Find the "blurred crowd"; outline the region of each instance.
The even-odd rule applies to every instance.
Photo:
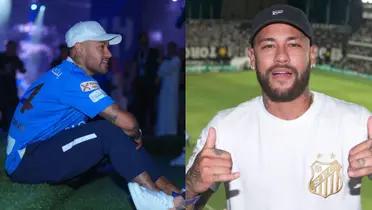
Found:
[[[23,63],[17,54],[18,47],[18,43],[12,40],[6,42],[5,51],[0,53],[0,96],[1,94],[0,101],[0,129],[7,130],[9,127],[12,116],[19,101],[17,88],[16,79],[17,72],[24,73],[26,72],[26,70]]]
[[[180,48],[176,43],[172,42],[167,43],[163,46],[151,47],[147,33],[141,33],[138,39],[138,49],[131,59],[121,62],[118,58],[114,57],[110,60],[110,70],[108,74],[104,75],[96,75],[95,78],[106,93],[112,96],[122,109],[132,112],[138,120],[144,134],[145,135],[165,136],[166,135],[178,135],[183,136],[184,132],[184,98],[185,86],[184,73],[185,69],[184,58],[184,48]],[[14,111],[19,99],[17,92],[17,74],[21,74],[26,72],[22,61],[17,54],[18,42],[11,40],[7,42],[5,52],[0,53],[0,93],[2,97],[0,99],[0,131],[7,131]],[[58,46],[58,54],[50,64],[50,68],[54,68],[67,58],[69,50],[64,43]]]
[[[249,40],[251,29],[251,25],[250,21],[219,20],[208,19],[206,20],[188,20],[186,34],[187,39],[185,44],[188,46],[205,46],[224,47],[228,47],[230,53],[236,56],[246,56],[246,49],[249,45]]]
[[[361,73],[368,74],[372,74],[372,40],[371,36],[372,32],[372,21],[368,20],[354,33],[353,33],[348,43],[346,51],[346,55],[344,59],[336,66],[343,68],[352,70]]]
[[[372,21],[368,21],[368,19],[363,25],[357,32],[352,35],[351,40],[354,41],[368,43],[372,43],[372,36],[371,38],[372,30]]]
[[[318,64],[327,64],[337,68],[345,69],[359,72],[360,73],[372,74],[372,21],[367,20],[356,32],[352,33],[350,27],[341,25],[313,24],[314,33],[316,38],[314,43],[320,48]],[[231,57],[242,57],[246,56],[251,30],[251,25],[250,21],[244,20],[220,20],[214,19],[198,20],[194,19],[187,22],[188,28],[186,35],[187,39],[186,44],[188,47],[199,46],[197,47],[214,46],[216,47],[221,46],[227,47]],[[359,42],[359,45],[350,44],[350,41]],[[357,56],[350,56],[352,54]]]
[[[325,47],[329,49],[332,48],[343,48],[347,45],[347,41],[351,32],[349,27],[342,26],[336,25],[316,24],[312,24],[314,30],[315,40],[315,45]]]
[[[370,47],[361,47],[353,46],[349,46],[347,49],[347,51],[349,54],[365,56],[370,57],[372,58],[372,48]]]

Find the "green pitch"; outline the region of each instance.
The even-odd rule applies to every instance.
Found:
[[[35,185],[12,183],[6,175],[3,164],[5,157],[5,153],[4,136],[0,136],[0,210],[32,210],[36,209],[41,210],[116,210],[133,210],[128,192],[124,189],[125,184],[124,180],[115,175],[92,178],[85,177],[83,180],[84,184],[74,185],[76,186],[39,184]],[[155,161],[158,165],[159,171],[180,188],[184,186],[184,167],[170,167],[168,162],[180,153],[184,144],[184,139],[180,137],[172,137],[170,136],[163,139],[149,139],[145,138],[145,147],[154,157]]]
[[[187,158],[191,155],[192,150],[196,140],[202,129],[215,114],[218,111],[226,108],[233,107],[240,103],[256,96],[260,95],[260,89],[253,72],[241,72],[237,73],[222,73],[190,74],[186,76],[186,128],[191,138],[186,150]],[[372,111],[372,80],[363,79],[358,77],[341,75],[336,73],[332,73],[319,71],[313,71],[310,84],[311,89],[317,91],[342,99],[362,105]],[[364,178],[362,190],[362,205],[364,210],[372,209],[372,182]],[[222,186],[217,193],[212,197],[205,209],[210,210],[221,210],[225,208],[225,194]]]

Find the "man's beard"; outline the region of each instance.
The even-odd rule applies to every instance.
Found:
[[[305,90],[308,86],[309,81],[310,77],[310,71],[311,67],[309,62],[305,71],[301,75],[294,67],[287,65],[276,65],[268,69],[265,74],[261,74],[259,70],[256,70],[256,75],[260,85],[264,93],[269,97],[271,101],[278,102],[288,102],[293,100],[300,96]],[[295,80],[291,87],[285,90],[281,90],[280,88],[275,88],[271,87],[269,79],[272,74],[272,71],[277,68],[285,68],[290,69],[295,78]]]

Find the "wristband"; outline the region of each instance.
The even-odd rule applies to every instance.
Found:
[[[184,206],[193,205],[195,205],[199,200],[201,196],[202,195],[198,195],[190,199],[188,199],[183,202],[185,202]]]
[[[182,196],[184,198],[184,202],[183,206],[185,207],[189,205],[195,205],[198,201],[200,199],[201,195],[198,195],[192,198],[188,199],[186,199],[186,189],[185,191],[184,187],[180,193],[174,192],[172,192],[172,196],[175,197]]]
[[[186,195],[186,191],[185,188],[182,188],[180,193],[176,192],[173,191],[172,194],[173,198],[174,197],[182,196],[185,200]]]

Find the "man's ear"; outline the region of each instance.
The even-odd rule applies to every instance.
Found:
[[[256,69],[255,62],[256,64],[255,60],[256,60],[253,47],[251,48],[249,48],[248,51],[248,56],[250,64],[251,69],[254,70]]]
[[[76,51],[76,52],[79,56],[81,54],[83,50],[82,43],[78,43],[80,42],[76,43],[74,47]]]
[[[81,64],[83,58],[84,52],[84,48],[82,43],[76,43],[73,47],[70,52],[70,56],[77,64]]]
[[[318,51],[318,47],[316,45],[312,45],[310,48],[310,62],[311,66],[315,66],[317,59]]]

